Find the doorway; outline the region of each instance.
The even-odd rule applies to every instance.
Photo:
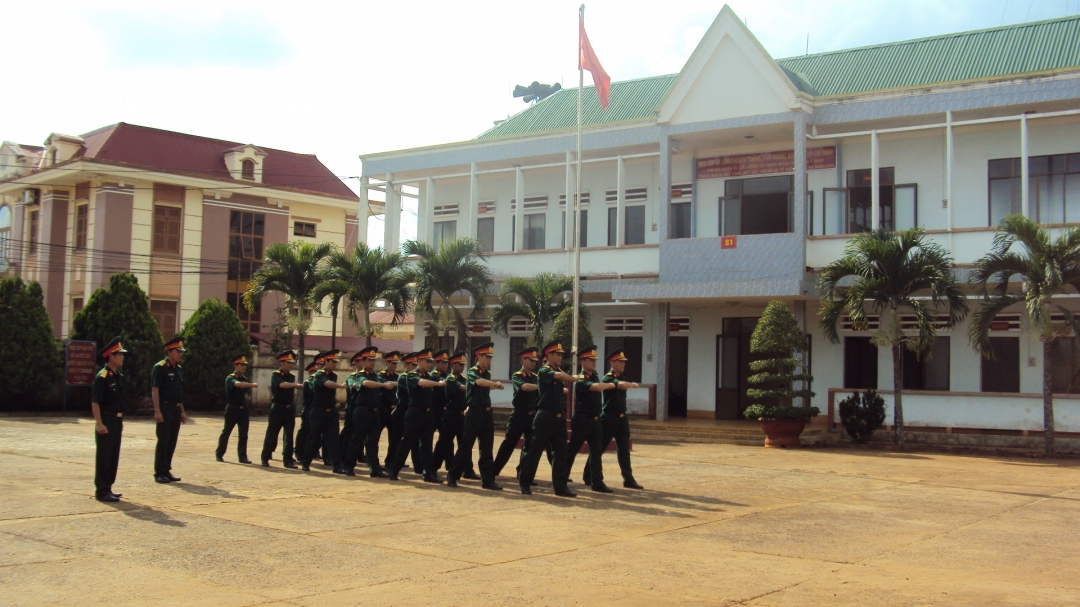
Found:
[[[668,341],[668,363],[667,367],[668,385],[668,416],[684,418],[687,416],[689,347],[688,336],[669,336]]]
[[[748,318],[725,318],[722,322],[722,334],[717,336],[717,377],[715,405],[715,419],[743,420],[743,412],[752,403],[745,391],[751,386],[746,379],[751,376],[750,363],[765,357],[750,353],[750,339],[759,319],[755,317]]]

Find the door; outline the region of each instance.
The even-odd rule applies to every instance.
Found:
[[[622,349],[627,358],[624,376],[627,381],[637,382],[641,383],[642,371],[642,357],[643,341],[642,337],[634,336],[627,336],[625,337],[606,337],[604,347],[604,356],[611,352],[618,349]]]
[[[668,417],[686,417],[688,392],[688,336],[669,336],[668,341],[668,363],[667,367],[668,383]]]
[[[717,336],[717,379],[715,413],[715,419],[743,419],[743,413],[752,401],[746,396],[746,391],[750,386],[746,379],[752,374],[749,363],[765,357],[750,353],[750,338],[759,319],[755,318],[723,318],[722,334]]]

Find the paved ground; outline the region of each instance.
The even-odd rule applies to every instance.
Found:
[[[93,425],[86,419],[0,419],[0,604],[5,605],[361,605],[811,605],[1080,605],[1080,466],[1076,462],[817,450],[789,451],[714,445],[638,444],[633,461],[646,492],[619,491],[612,496],[585,493],[574,501],[553,496],[544,467],[536,496],[482,491],[473,483],[459,490],[422,484],[410,473],[402,483],[287,470],[215,462],[212,454],[221,419],[206,416],[183,428],[174,472],[184,481],[161,486],[152,482],[153,424],[147,420],[127,421],[117,490],[126,495],[117,507],[92,500]],[[263,417],[252,425],[254,457],[264,428]],[[608,478],[619,477],[613,456],[607,457]]]

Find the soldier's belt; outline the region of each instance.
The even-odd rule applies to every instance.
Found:
[[[122,412],[100,411],[101,415],[106,416],[114,417],[118,418],[122,418],[123,414]]]
[[[334,408],[330,407],[332,408],[324,408],[324,411],[328,413],[334,411]]]

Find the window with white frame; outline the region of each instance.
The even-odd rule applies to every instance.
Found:
[[[1029,157],[1029,196],[1030,212],[1038,223],[1049,224],[1072,223],[1080,222],[1080,153]],[[997,226],[1006,215],[1022,213],[1022,194],[1021,190],[1022,172],[1020,158],[988,160],[988,217],[990,226]]]
[[[604,333],[644,333],[644,317],[604,317]]]
[[[433,244],[436,249],[440,248],[443,243],[447,243],[456,239],[456,220],[448,221],[435,221],[433,228]]]

